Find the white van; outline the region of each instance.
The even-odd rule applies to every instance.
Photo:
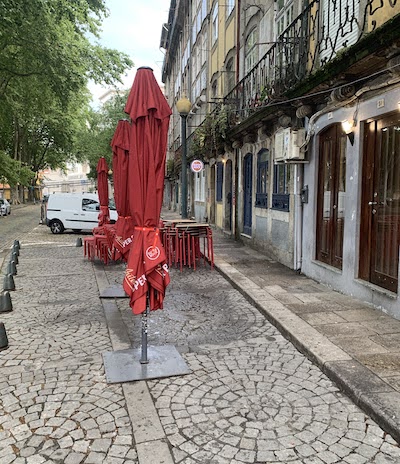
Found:
[[[47,202],[46,215],[46,223],[53,234],[59,234],[63,233],[65,229],[71,229],[75,232],[79,232],[82,230],[91,230],[98,225],[98,218],[100,211],[100,206],[98,194],[94,193],[56,193],[49,195]],[[113,200],[109,200],[110,217],[110,221],[115,223],[118,217]]]

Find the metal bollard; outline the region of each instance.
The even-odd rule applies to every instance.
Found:
[[[7,274],[4,278],[3,285],[3,290],[7,291],[11,291],[15,290],[15,285],[13,277],[11,274]]]
[[[21,247],[19,240],[14,240],[14,242],[13,246],[18,248],[19,250]]]
[[[0,313],[2,313],[9,312],[13,310],[12,304],[11,297],[10,293],[7,291],[5,292],[3,292],[0,296]]]
[[[77,238],[76,243],[76,247],[82,247],[82,238],[78,237],[80,238]]]
[[[17,275],[17,270],[16,266],[15,261],[10,261],[8,264],[6,274]]]
[[[0,350],[7,349],[8,347],[8,340],[5,328],[4,323],[0,322]]]
[[[13,245],[12,252],[12,253],[16,253],[17,257],[18,256],[20,255],[19,248],[20,247],[14,246]]]
[[[11,255],[11,256],[10,260],[14,261],[17,266],[19,263],[18,256],[16,252],[14,250]]]

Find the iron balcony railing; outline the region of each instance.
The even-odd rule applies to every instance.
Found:
[[[366,34],[372,31],[385,22],[388,17],[392,17],[400,12],[400,3],[394,0],[314,0],[303,11],[277,39],[270,48],[260,60],[223,100],[235,110],[239,121],[245,119],[257,109],[274,101],[279,101],[287,91],[291,89],[335,57],[339,51],[356,43]]]

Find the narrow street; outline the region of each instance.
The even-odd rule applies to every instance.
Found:
[[[35,204],[19,205],[11,205],[11,215],[7,216],[0,216],[0,253],[3,253],[4,249],[9,249],[12,245],[14,240],[21,239],[35,227],[39,224],[40,218],[40,203]]]
[[[70,233],[54,236],[47,227],[38,224],[38,206],[30,206],[16,211],[0,224],[18,223],[21,245],[12,312],[1,314],[10,342],[9,348],[0,353],[0,464],[44,463],[185,464],[293,463],[297,464],[356,463],[394,464],[400,461],[399,445],[338,389],[328,378],[273,327],[259,311],[253,306],[216,271],[203,265],[195,271],[171,269],[171,284],[168,288],[165,309],[151,314],[149,324],[149,345],[174,344],[192,371],[187,375],[155,380],[107,385],[102,356],[105,351],[140,346],[140,317],[132,315],[126,298],[105,302],[99,298],[100,286],[121,283],[124,270],[123,264],[104,265],[84,259],[82,248],[76,246],[77,234]],[[115,316],[121,320],[120,329],[110,328],[108,314],[111,306],[116,309]],[[2,249],[14,239],[11,227],[2,243]]]

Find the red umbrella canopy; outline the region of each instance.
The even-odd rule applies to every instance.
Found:
[[[130,304],[134,314],[139,314],[145,311],[147,294],[149,297],[150,310],[162,308],[166,287],[169,282],[169,278],[165,255],[158,228],[163,195],[168,128],[171,110],[154,76],[151,68],[138,68],[124,111],[129,114],[131,118],[129,161],[129,183],[128,192],[130,213],[135,230],[129,256],[124,283],[125,292],[130,296]]]
[[[130,123],[126,120],[120,120],[117,125],[111,144],[113,153],[113,168],[114,190],[114,196],[116,207],[118,214],[118,219],[116,225],[116,234],[114,240],[114,245],[126,261],[129,250],[133,231],[131,218],[130,214],[128,192],[129,143],[130,131]]]
[[[99,226],[103,225],[110,222],[108,205],[109,205],[108,179],[108,166],[106,161],[104,157],[101,157],[98,162],[96,169],[97,173],[97,178],[98,194],[100,203]]]

